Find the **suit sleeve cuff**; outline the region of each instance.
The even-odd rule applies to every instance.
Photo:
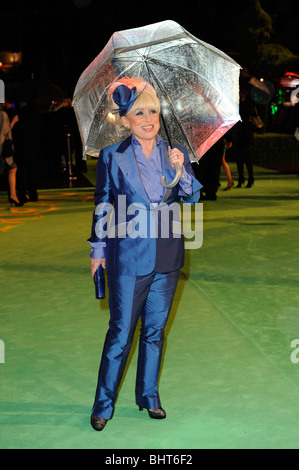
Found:
[[[188,174],[184,166],[183,165],[181,172],[181,177],[179,183],[180,188],[188,195],[190,196],[192,193],[192,179],[191,175]]]
[[[90,258],[97,259],[101,259],[106,257],[106,243],[102,242],[92,242],[88,241],[88,242],[91,247]]]

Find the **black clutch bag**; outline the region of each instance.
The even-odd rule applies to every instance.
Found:
[[[95,292],[96,298],[97,299],[101,299],[105,298],[105,281],[104,272],[102,267],[101,264],[94,275]]]

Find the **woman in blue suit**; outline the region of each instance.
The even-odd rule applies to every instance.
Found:
[[[94,212],[90,242],[91,248],[91,271],[92,277],[100,265],[107,270],[109,297],[110,320],[102,355],[95,398],[91,418],[91,424],[95,430],[101,431],[112,417],[117,393],[131,346],[138,319],[141,318],[136,385],[136,402],[140,410],[147,409],[150,418],[163,419],[167,415],[161,404],[158,391],[158,381],[164,338],[164,331],[174,297],[180,270],[184,262],[184,240],[181,231],[173,228],[178,227],[172,208],[177,208],[180,201],[192,204],[198,202],[201,186],[194,176],[186,149],[178,145],[173,149],[159,137],[160,102],[152,86],[137,78],[125,78],[115,84],[110,90],[113,109],[122,125],[131,130],[131,136],[122,142],[108,146],[101,151],[98,159],[95,198],[96,208]],[[160,181],[163,174],[168,182],[175,176],[175,163],[182,169],[179,183],[172,189],[165,188]]]

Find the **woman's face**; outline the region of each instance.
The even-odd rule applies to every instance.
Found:
[[[133,134],[140,142],[147,141],[154,139],[159,131],[160,127],[159,113],[155,110],[150,108],[138,108],[138,107],[131,112],[121,118],[124,126],[130,129]]]

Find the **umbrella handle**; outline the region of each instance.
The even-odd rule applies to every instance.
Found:
[[[161,183],[163,187],[167,188],[171,188],[175,187],[178,183],[181,177],[181,169],[177,163],[175,163],[176,174],[174,178],[171,182],[167,184],[165,179],[165,175],[161,176]]]

